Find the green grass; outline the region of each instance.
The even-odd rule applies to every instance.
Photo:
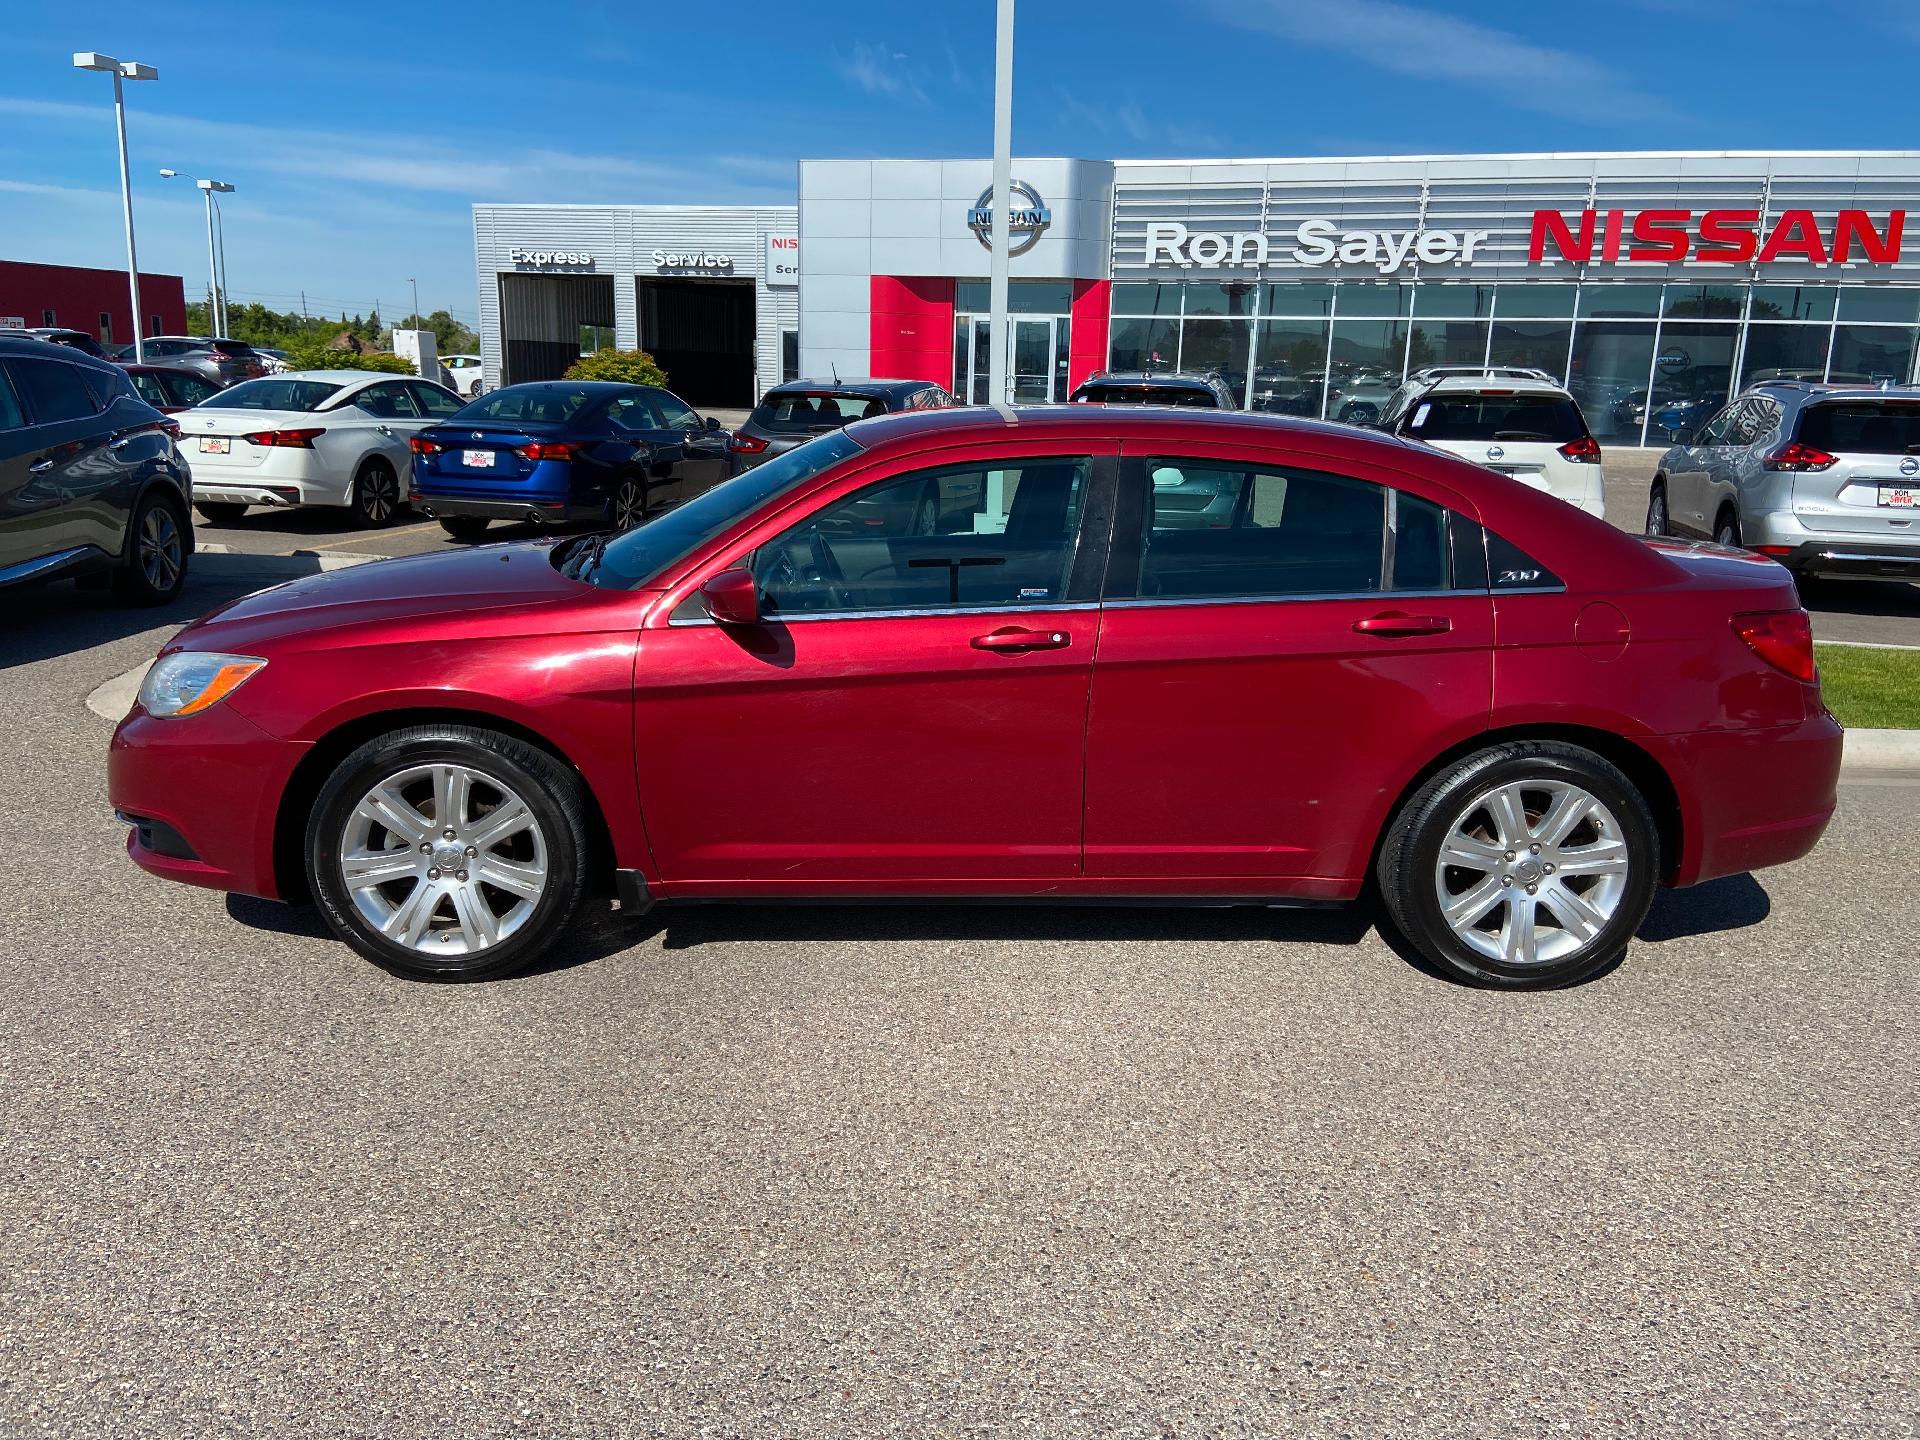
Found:
[[[1825,702],[1847,727],[1920,729],[1920,650],[1872,649],[1823,643],[1815,647]]]

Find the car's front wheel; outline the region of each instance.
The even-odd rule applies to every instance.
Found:
[[[588,842],[585,795],[578,775],[556,757],[524,741],[474,726],[438,725],[406,728],[369,740],[341,761],[323,787],[312,810],[306,834],[306,863],[310,888],[330,926],[362,955],[415,978],[461,980],[493,978],[518,970],[541,955],[566,929],[581,899]]]
[[[1737,515],[1731,508],[1726,508],[1721,511],[1716,523],[1714,539],[1716,543],[1729,548],[1741,548],[1742,544],[1740,527]]]
[[[1668,503],[1665,485],[1657,480],[1650,492],[1645,528],[1645,535],[1656,537],[1668,536],[1669,532]]]
[[[150,491],[136,506],[129,529],[124,558],[113,579],[118,597],[129,604],[156,605],[170,602],[184,586],[190,553],[189,530],[184,510],[161,491]]]
[[[1386,835],[1376,869],[1382,900],[1395,927],[1429,963],[1453,979],[1488,988],[1543,989],[1575,984],[1617,963],[1650,906],[1660,863],[1658,833],[1646,799],[1617,766],[1583,747],[1548,741],[1514,741],[1466,757],[1438,773],[1406,803]]]

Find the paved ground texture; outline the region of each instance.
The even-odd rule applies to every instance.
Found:
[[[1662,898],[1625,966],[1573,993],[1503,997],[1449,987],[1412,969],[1353,912],[712,908],[631,927],[597,916],[547,970],[483,988],[409,985],[359,961],[302,913],[151,881],[127,865],[101,792],[105,725],[82,705],[90,689],[148,656],[172,624],[261,579],[225,556],[170,614],[132,616],[64,586],[0,613],[0,668],[10,735],[0,759],[5,871],[0,946],[0,1434],[62,1437],[765,1436],[1880,1436],[1912,1434],[1916,1411],[1916,958],[1912,850],[1920,778],[1851,785],[1824,847],[1798,866]]]

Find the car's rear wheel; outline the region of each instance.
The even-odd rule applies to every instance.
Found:
[[[361,528],[382,528],[393,523],[398,514],[403,499],[397,474],[384,458],[377,456],[365,461],[355,478],[349,507]]]
[[[415,978],[462,980],[493,978],[520,969],[550,947],[568,926],[581,897],[588,840],[585,797],[577,774],[549,753],[520,740],[476,727],[445,725],[402,729],[364,743],[337,766],[317,798],[306,833],[306,864],[312,892],[330,926],[363,956]]]
[[[611,508],[611,517],[615,527],[623,531],[631,529],[644,522],[648,516],[648,503],[647,488],[643,478],[629,475],[620,481],[615,491]]]
[[[1417,791],[1398,814],[1381,848],[1376,871],[1382,899],[1394,927],[1440,972],[1461,982],[1490,988],[1548,989],[1577,983],[1617,963],[1651,903],[1660,863],[1658,833],[1646,799],[1620,769],[1590,750],[1561,742],[1517,741],[1495,746],[1450,765]]]
[[[442,516],[439,522],[444,531],[453,539],[464,542],[471,542],[482,538],[488,530],[490,521],[484,516]]]
[[[1664,484],[1657,480],[1650,491],[1645,528],[1647,536],[1665,536],[1669,534],[1668,502]]]
[[[125,556],[114,577],[115,590],[121,599],[129,604],[156,605],[170,602],[184,585],[190,552],[188,522],[183,509],[161,491],[149,491],[137,505],[130,524]]]
[[[1736,513],[1729,507],[1723,508],[1716,520],[1714,536],[1716,544],[1733,548],[1741,548],[1742,544],[1740,526]]]
[[[218,526],[229,526],[240,520],[245,514],[249,506],[238,503],[202,501],[195,504],[194,508],[207,523]]]

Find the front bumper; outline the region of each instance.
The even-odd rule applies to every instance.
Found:
[[[475,499],[420,494],[416,492],[411,498],[413,508],[435,518],[468,517],[551,525],[567,524],[585,521],[605,521],[608,517],[604,503],[578,503],[567,499],[531,496],[518,499]]]

